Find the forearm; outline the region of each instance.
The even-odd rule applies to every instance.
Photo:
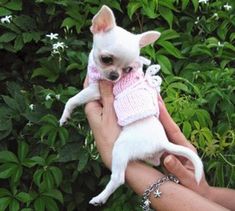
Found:
[[[230,210],[235,210],[235,190],[224,188],[214,187],[210,187],[210,194],[209,198],[216,203],[217,203],[229,209]]]
[[[178,211],[186,210],[195,211],[199,211],[197,210],[204,211],[212,210],[215,211],[219,211],[228,210],[223,207],[215,203],[210,201],[203,197],[186,188],[181,185],[176,184],[172,182],[167,182],[160,186],[162,194],[161,198],[154,198],[152,195],[150,199],[152,204],[151,204],[154,209],[168,211],[166,210],[173,211],[171,210]],[[138,162],[133,162],[128,165],[126,172],[126,181],[129,185],[137,194],[142,195],[146,189],[158,179],[164,175],[159,172],[153,168],[146,165],[146,164]]]

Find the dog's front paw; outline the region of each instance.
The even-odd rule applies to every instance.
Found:
[[[65,124],[68,120],[69,119],[69,115],[63,114],[59,121],[59,125],[61,126],[65,125]]]
[[[59,121],[59,125],[62,126],[67,122],[67,120],[63,118],[62,117]]]
[[[89,204],[91,204],[95,206],[99,206],[105,203],[106,201],[106,199],[98,195],[98,196],[92,198],[89,202]]]

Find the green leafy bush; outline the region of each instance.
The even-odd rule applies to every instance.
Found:
[[[86,72],[88,54],[92,44],[92,36],[89,30],[91,19],[103,3],[114,9],[118,24],[133,32],[137,33],[148,30],[157,30],[162,33],[161,38],[153,45],[143,49],[142,54],[161,65],[162,69],[161,73],[164,80],[162,91],[162,95],[173,118],[182,129],[187,138],[196,146],[204,162],[206,175],[210,184],[220,186],[235,187],[235,105],[235,12],[235,4],[233,0],[211,0],[206,3],[201,3],[197,0],[137,0],[125,1],[85,0],[81,1],[67,0],[1,0],[0,5],[0,84],[0,210],[28,211],[33,210],[39,211],[48,210],[100,210],[88,206],[88,200],[102,189],[109,179],[109,173],[103,165],[94,145],[94,141],[82,108],[77,108],[67,127],[59,127],[58,121],[66,101],[81,89]],[[110,199],[103,210],[140,210],[138,197],[126,187],[121,187]]]

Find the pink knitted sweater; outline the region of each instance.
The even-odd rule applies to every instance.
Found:
[[[114,106],[116,114],[118,119],[118,123],[120,126],[124,126],[141,119],[154,115],[158,117],[159,115],[159,111],[157,99],[158,92],[157,92],[156,87],[152,82],[153,79],[151,77],[146,77],[143,72],[142,67],[143,65],[141,61],[137,61],[133,67],[133,69],[130,73],[124,74],[115,84],[114,82],[113,93],[115,98],[114,102]],[[95,83],[102,78],[101,74],[100,74],[91,58],[89,60],[88,69],[89,83]]]

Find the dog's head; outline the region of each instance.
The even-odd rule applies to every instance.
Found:
[[[156,31],[150,31],[135,35],[116,25],[115,17],[111,9],[107,6],[103,6],[100,10],[94,17],[92,21],[91,31],[93,34],[93,58],[99,71],[101,72],[102,76],[106,79],[114,82],[119,80],[123,72],[130,72],[132,69],[132,64],[139,56],[141,48],[156,41],[159,37],[160,33]]]

